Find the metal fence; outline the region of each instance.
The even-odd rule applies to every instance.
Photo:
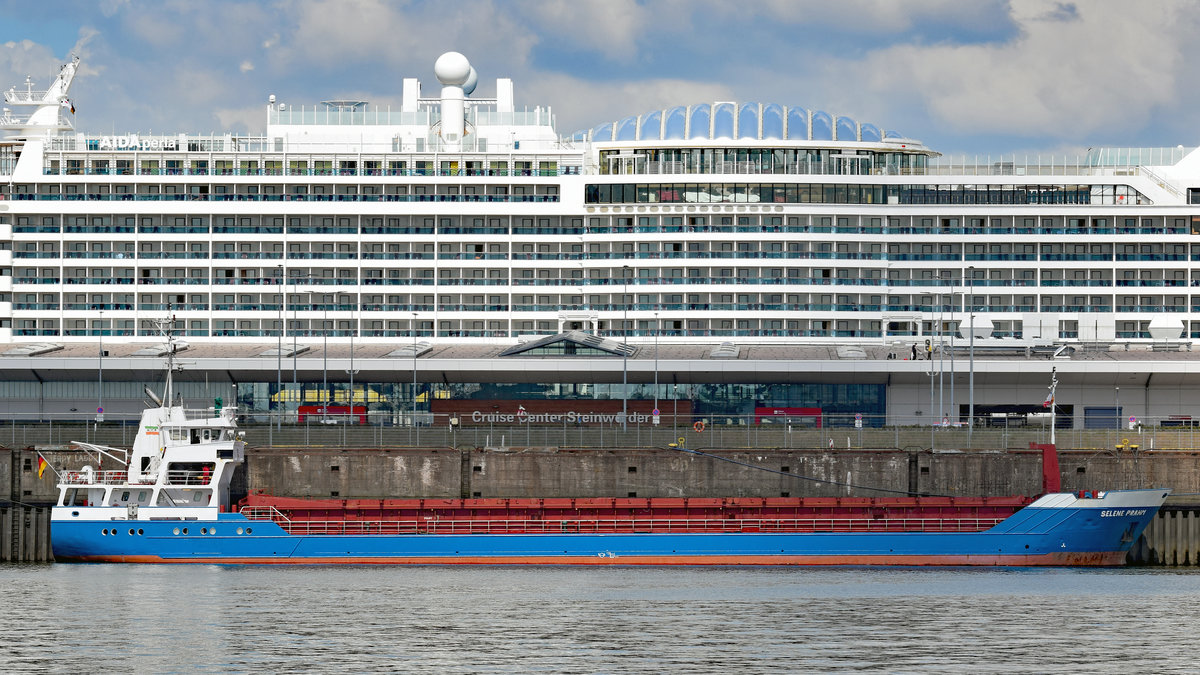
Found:
[[[613,448],[682,446],[688,448],[811,448],[838,450],[906,448],[999,450],[1028,448],[1031,443],[1048,443],[1052,439],[1048,419],[983,420],[973,428],[964,423],[929,425],[927,418],[902,419],[843,416],[798,419],[721,415],[660,416],[657,425],[651,420],[621,424],[617,415],[613,422],[585,424],[559,423],[465,423],[450,416],[425,413],[361,420],[345,416],[306,416],[301,422],[294,413],[278,417],[258,413],[239,421],[250,446],[331,447],[471,447],[496,449],[553,448]],[[1138,419],[1131,429],[1127,418],[1122,419],[1123,428],[1057,428],[1054,439],[1060,448],[1117,451],[1189,450],[1200,447],[1200,429],[1189,419],[1174,417]],[[103,423],[74,416],[58,416],[41,420],[0,419],[0,443],[10,447],[61,446],[77,441],[122,447],[131,446],[138,432],[138,418],[107,414]]]

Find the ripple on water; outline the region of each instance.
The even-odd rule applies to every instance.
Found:
[[[5,672],[202,672],[421,671],[431,673],[767,673],[816,671],[909,672],[1027,672],[1068,669],[1092,672],[1194,672],[1195,663],[1178,630],[1200,619],[1200,573],[1185,570],[648,568],[360,567],[244,567],[106,565],[0,565],[0,619],[8,630],[0,662]]]

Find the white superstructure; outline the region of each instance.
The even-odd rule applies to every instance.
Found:
[[[0,140],[0,244],[0,340],[61,343],[107,336],[156,341],[151,320],[170,310],[189,341],[296,338],[515,342],[520,336],[582,330],[608,337],[697,341],[922,342],[932,336],[967,335],[972,314],[979,339],[1015,343],[1200,338],[1200,206],[1200,153],[1182,148],[1094,152],[1082,161],[1045,165],[1008,158],[961,165],[946,162],[922,143],[851,119],[791,105],[715,102],[637,114],[572,136],[558,134],[550,108],[516,108],[512,80],[498,79],[495,98],[472,97],[479,76],[464,56],[451,52],[437,59],[438,98],[422,98],[420,81],[405,78],[399,111],[343,100],[299,107],[270,99],[264,135],[92,135],[71,130],[67,93],[77,62],[69,63],[46,92],[8,90]]]
[[[138,520],[140,509],[149,509],[139,517],[144,520],[215,520],[217,512],[230,510],[230,485],[235,468],[244,460],[245,443],[237,430],[235,406],[216,405],[212,408],[191,410],[184,408],[182,397],[173,393],[173,377],[176,370],[176,343],[169,329],[170,320],[161,319],[156,322],[166,342],[166,362],[165,377],[161,396],[146,388],[145,394],[155,402],[143,411],[130,450],[77,441],[73,443],[94,458],[96,466],[86,465],[77,470],[55,471],[58,479],[59,496],[51,515],[54,521],[99,521]],[[118,468],[102,469],[106,458]],[[105,529],[103,536],[116,535],[119,531]]]

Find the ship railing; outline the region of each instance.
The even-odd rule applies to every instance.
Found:
[[[243,507],[241,512],[250,520],[272,520],[292,535],[387,535],[410,534],[509,534],[518,533],[539,534],[612,533],[816,533],[979,532],[992,527],[1005,519],[994,517],[958,518],[950,517],[928,518],[715,518],[711,519],[687,518],[484,519],[308,520],[291,520],[271,506],[261,507]]]
[[[240,509],[240,513],[249,520],[268,521],[274,522],[290,532],[291,524],[291,520],[284,514],[272,506],[245,506]]]
[[[111,485],[124,484],[128,483],[128,472],[125,470],[112,470],[110,471],[69,471],[62,474],[63,479],[62,482],[67,484],[80,485],[96,484]]]
[[[106,485],[124,484],[128,482],[128,472],[124,470],[111,470],[107,471],[69,471],[63,472],[61,482],[65,484],[76,485],[101,484]]]
[[[211,480],[211,471],[206,475],[203,471],[183,470],[169,470],[167,474],[166,484],[171,485],[185,485],[194,486],[207,485]]]

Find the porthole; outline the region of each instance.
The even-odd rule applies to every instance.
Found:
[[[136,531],[139,536],[144,535],[144,530],[140,528]]]
[[[182,534],[185,535],[189,534],[188,533],[188,528],[183,528],[182,530]]]
[[[215,526],[214,528],[210,528],[208,532],[209,535],[215,535]]]
[[[202,535],[207,534],[208,531],[207,528],[203,528],[202,527],[201,532]]]
[[[132,536],[133,535],[135,534],[135,530],[132,528],[131,527],[128,531],[128,534]]]
[[[180,529],[178,528],[174,528],[173,530],[173,534],[175,535],[179,535],[180,533]]]
[[[244,532],[243,528],[239,527],[238,527],[236,531],[238,535],[242,535]]]
[[[77,511],[72,511],[72,515],[73,517],[77,517],[79,516],[79,512]]]
[[[252,528],[247,527],[245,531],[247,535],[252,533]]]
[[[108,535],[108,531],[107,529],[103,529],[102,532],[102,536],[106,536]]]

